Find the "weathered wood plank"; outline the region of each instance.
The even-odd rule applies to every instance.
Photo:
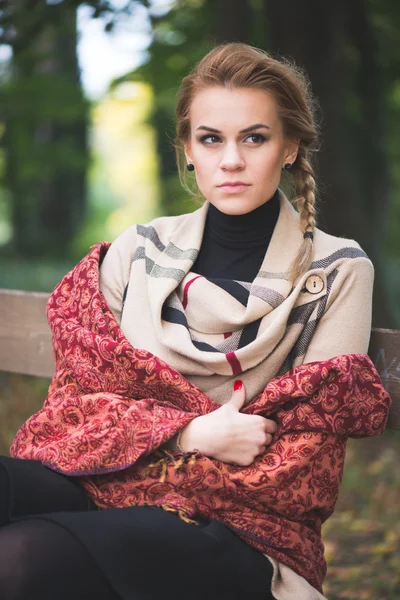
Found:
[[[51,336],[46,317],[45,311],[48,294],[0,289],[0,370],[24,374],[52,377],[54,370],[54,365],[51,346]],[[368,353],[380,374],[382,381],[392,398],[393,402],[389,418],[388,427],[400,430],[400,331],[381,329],[373,329]]]
[[[368,353],[375,365],[380,375],[382,382],[392,399],[392,404],[387,427],[395,429],[400,429],[400,330],[376,329],[372,329],[370,344]]]
[[[54,364],[51,345],[51,336],[45,310],[49,294],[0,289],[0,370],[5,371],[38,376],[51,377],[54,371]]]

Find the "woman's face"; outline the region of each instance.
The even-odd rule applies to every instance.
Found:
[[[229,90],[223,87],[210,87],[198,92],[192,103],[190,111],[191,136],[189,143],[185,145],[186,160],[195,165],[195,174],[199,190],[208,201],[226,214],[245,214],[259,207],[272,197],[280,182],[282,169],[287,162],[293,163],[296,159],[299,140],[290,140],[284,137],[276,101],[273,96],[264,90],[245,88]],[[224,182],[244,182],[245,187],[228,188],[220,187]]]

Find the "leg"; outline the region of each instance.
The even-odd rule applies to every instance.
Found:
[[[90,500],[75,478],[64,476],[42,465],[40,461],[20,459],[0,456],[0,527],[25,516],[50,512],[76,510],[83,511],[97,509]]]
[[[78,513],[56,513],[42,516],[62,525],[82,542],[123,600],[155,600],[159,598],[166,600],[241,600],[245,598],[253,600],[272,600],[271,583],[273,570],[270,561],[260,553],[250,547],[222,524],[216,521],[201,520],[199,526],[184,522],[175,514],[156,507],[135,506],[121,509],[113,508],[85,514],[83,519]]]
[[[0,533],[0,597],[4,600],[30,600],[36,598],[43,600],[86,600],[91,597],[100,600],[120,600],[119,596],[112,588],[81,543],[62,527],[50,521],[32,518],[3,527]]]
[[[5,600],[25,599],[25,590],[35,589],[46,582],[47,595],[41,591],[43,600],[78,598],[76,590],[85,590],[80,598],[96,597],[104,599],[93,591],[97,581],[108,582],[107,594],[112,589],[124,600],[152,600],[158,598],[180,600],[232,600],[246,598],[268,600],[273,598],[270,592],[272,565],[268,560],[241,540],[220,522],[203,520],[199,526],[186,523],[176,515],[156,507],[132,507],[120,509],[90,510],[95,508],[75,479],[63,476],[44,467],[39,462],[0,457],[0,524],[18,521],[0,529],[0,597]],[[89,561],[93,568],[89,579],[81,581],[83,575],[79,565]],[[49,581],[68,591],[65,596],[53,596]],[[57,567],[46,568],[53,556],[57,558]],[[20,590],[15,573],[22,578]],[[9,598],[3,593],[3,589],[9,589]],[[37,573],[46,573],[38,579]],[[82,559],[82,550],[87,559]]]

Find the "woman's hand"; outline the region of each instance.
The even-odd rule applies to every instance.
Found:
[[[249,415],[239,412],[246,400],[245,389],[241,381],[236,381],[234,390],[230,400],[220,408],[206,415],[193,419],[182,431],[180,437],[180,446],[185,452],[197,449],[203,454],[228,463],[232,463],[241,466],[248,466],[253,462],[256,456],[265,452],[267,446],[271,443],[272,435],[278,427],[274,421],[258,415]]]

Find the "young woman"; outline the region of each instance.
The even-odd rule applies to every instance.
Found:
[[[177,101],[177,162],[183,185],[187,184],[181,161],[193,172],[203,204],[196,212],[175,217],[161,217],[145,225],[132,225],[108,247],[99,269],[99,285],[110,310],[130,345],[159,357],[220,406],[217,410],[191,417],[159,446],[179,456],[195,452],[248,473],[273,444],[277,426],[275,419],[240,411],[263,391],[268,382],[298,366],[347,354],[367,354],[371,324],[373,265],[356,241],[332,236],[316,228],[315,179],[310,157],[319,147],[309,84],[304,74],[292,64],[272,58],[263,51],[239,42],[214,47],[182,82]],[[103,475],[80,478],[59,467],[57,445],[45,456],[37,433],[40,419],[45,419],[47,429],[55,427],[50,404],[19,431],[11,449],[12,458],[0,458],[0,589],[3,600],[33,598],[81,599],[226,598],[322,600],[321,588],[301,565],[312,570],[312,550],[303,550],[301,536],[285,559],[285,538],[270,538],[270,552],[260,550],[236,533],[241,529],[224,525],[223,510],[213,519],[198,511],[195,523],[159,506],[129,506],[124,501],[127,483],[104,485],[106,475],[124,468],[101,465]],[[147,422],[143,411],[143,432],[138,425],[132,436],[125,427],[126,445],[139,443]],[[292,187],[296,210],[280,188],[283,173]],[[94,377],[85,354],[80,353],[82,377]],[[292,491],[299,488],[296,478],[281,493],[296,502]],[[278,513],[272,512],[263,529],[276,526]],[[192,494],[200,493],[202,483],[199,479]],[[65,387],[54,388],[54,394],[65,394]],[[72,419],[77,433],[81,416]],[[81,456],[89,451],[87,443],[81,445]],[[54,429],[53,442],[62,436]],[[246,508],[236,519],[245,519]]]

